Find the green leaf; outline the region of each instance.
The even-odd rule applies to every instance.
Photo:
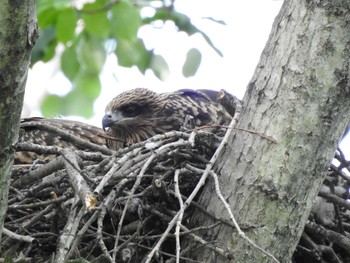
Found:
[[[70,5],[70,0],[37,0],[36,3],[36,8],[39,27],[42,28],[55,24],[57,17],[58,13],[62,10],[68,8]]]
[[[180,30],[185,32],[189,35],[191,35],[198,32],[198,30],[191,22],[190,18],[187,16],[183,14],[177,12],[173,12],[171,17],[168,18],[171,18],[179,29]]]
[[[61,57],[61,68],[66,77],[72,82],[75,78],[78,72],[79,72],[80,66],[77,56],[76,50],[76,46],[72,44],[72,46],[66,48],[62,54]]]
[[[226,26],[227,25],[225,21],[216,19],[212,17],[203,17],[203,19],[206,19],[219,24],[221,25],[225,25]]]
[[[63,116],[72,115],[83,116],[88,118],[93,116],[93,102],[95,101],[80,92],[79,89],[74,89],[64,97],[62,97],[55,95],[50,95],[46,96],[41,106],[41,111],[45,117],[52,118],[56,117],[60,115],[65,115]]]
[[[81,92],[79,88],[74,88],[73,90],[64,97],[63,98],[63,105],[65,105],[65,111],[68,112],[64,115],[75,115],[82,116],[88,118],[92,117],[94,112],[93,111],[93,104],[94,100],[90,98]]]
[[[107,11],[102,9],[107,6],[107,1],[105,0],[98,0],[93,3],[89,3],[85,4],[83,8],[81,13],[83,21],[84,21],[85,29],[88,32],[96,36],[108,38],[110,31],[110,23],[108,19],[107,18]]]
[[[138,29],[142,25],[142,21],[138,9],[132,6],[132,4],[128,1],[118,1],[111,9],[111,30],[112,36],[118,40],[122,39],[132,41],[136,41]]]
[[[83,116],[88,118],[93,116],[93,104],[95,100],[100,94],[101,89],[101,85],[99,79],[98,74],[93,74],[89,72],[83,71],[76,76],[74,88],[66,96],[62,97],[55,95],[50,95],[46,96],[41,106],[41,110],[44,116],[52,118],[58,115],[74,115]]]
[[[190,77],[196,74],[197,71],[201,62],[201,54],[199,50],[195,48],[191,48],[187,53],[186,60],[183,66],[182,71],[183,75],[186,77]]]
[[[158,8],[154,10],[156,11],[153,16],[149,17],[142,18],[143,24],[150,24],[155,21],[159,20],[163,21],[170,20],[169,18],[171,11],[167,8]]]
[[[139,70],[144,73],[147,68],[149,68],[150,61],[152,54],[152,52],[147,50],[145,47],[143,40],[139,39],[138,40],[134,42],[120,39],[117,42],[116,54],[118,58],[118,61],[119,65],[126,67],[131,67],[135,65],[138,66]]]
[[[42,29],[40,31],[39,38],[31,52],[31,65],[34,65],[37,61],[41,60],[45,62],[50,60],[54,56],[57,43],[57,41],[55,37],[55,30],[52,26],[48,28]]]
[[[51,6],[47,8],[42,10],[40,13],[39,11],[37,15],[39,27],[42,28],[52,25],[56,21],[58,12],[54,7]]]
[[[48,8],[49,7],[53,6],[54,0],[37,0],[36,2],[35,0],[36,8],[36,12],[39,13]]]
[[[83,71],[78,73],[75,80],[75,86],[76,92],[78,92],[83,96],[93,101],[100,95],[101,90],[101,86],[98,74],[87,71]]]
[[[70,0],[53,0],[53,4],[56,9],[64,9],[72,5],[72,1]]]
[[[153,55],[151,60],[150,67],[153,71],[154,73],[159,79],[164,81],[165,80],[169,77],[170,73],[169,67],[167,63],[163,57],[159,55]]]
[[[92,36],[88,34],[84,34],[84,36],[80,38],[79,42],[76,49],[78,56],[78,60],[81,66],[84,71],[90,71],[99,74],[105,62],[106,58],[106,51],[104,47],[104,42],[102,39]]]
[[[223,57],[223,53],[215,46],[209,36],[204,33],[203,31],[199,30],[198,29],[198,33],[200,33],[206,41],[208,45],[212,47],[217,54],[221,57]]]
[[[62,101],[62,98],[56,95],[47,95],[41,105],[41,111],[44,117],[51,118],[55,117],[60,114],[61,114],[65,115],[64,110],[65,109],[64,105]]]
[[[52,42],[49,42],[45,50],[44,49],[44,53],[43,56],[41,60],[44,62],[47,62],[51,60],[54,56],[56,52],[56,47],[58,43],[57,42],[55,38]]]
[[[209,46],[214,49],[214,50],[219,56],[223,57],[223,55],[221,51],[215,46],[207,34],[200,30],[192,24],[190,18],[183,14],[175,12],[173,12],[171,17],[170,18],[172,19],[179,29],[185,32],[190,36],[196,33],[197,33],[201,34]]]
[[[56,24],[56,31],[57,39],[62,42],[66,43],[74,38],[76,25],[78,18],[76,12],[73,8],[67,8],[58,13]]]

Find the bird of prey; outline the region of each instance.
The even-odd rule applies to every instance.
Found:
[[[87,150],[98,150],[107,154],[107,148],[103,146],[116,150],[131,144],[145,140],[155,135],[174,130],[180,130],[185,126],[190,124],[194,127],[206,125],[227,124],[231,119],[233,114],[230,110],[226,110],[218,101],[219,92],[208,90],[180,90],[175,92],[158,94],[150,90],[142,88],[138,88],[120,94],[109,103],[106,108],[106,112],[102,122],[103,129],[84,123],[76,121],[64,119],[48,119],[37,117],[21,119],[21,131],[19,137],[19,142],[28,142],[44,146],[57,146],[63,148],[67,148]],[[53,159],[55,155],[35,153],[30,151],[22,150],[17,150],[15,157],[15,164],[27,164],[31,163],[35,160],[40,160],[47,161]]]
[[[82,149],[84,150],[96,147],[103,150],[102,145],[106,145],[106,139],[109,138],[101,128],[81,122],[64,119],[48,119],[37,117],[30,118],[25,118],[21,120],[19,138],[18,142],[28,142],[44,146],[57,146],[63,148]],[[15,155],[15,164],[26,164],[34,162],[32,161],[38,159],[45,161],[52,159],[55,155],[45,155],[41,156],[33,152],[27,151],[17,151]]]
[[[107,131],[107,134],[119,140],[106,140],[109,148],[116,149],[138,142],[145,140],[155,135],[174,130],[180,130],[184,125],[185,121],[189,118],[194,127],[209,125],[217,125],[228,124],[232,117],[228,112],[217,100],[218,92],[210,90],[193,90],[185,89],[174,92],[160,94],[144,88],[138,88],[124,92],[117,96],[107,105],[102,122],[103,129]]]

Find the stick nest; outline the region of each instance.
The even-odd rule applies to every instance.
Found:
[[[180,209],[179,197],[184,203],[195,187],[206,165],[220,142],[221,138],[211,133],[204,132],[196,133],[191,139],[189,133],[171,132],[166,134],[156,136],[149,140],[118,151],[109,156],[102,153],[63,149],[54,147],[33,145],[26,143],[19,144],[19,148],[43,153],[57,154],[56,158],[46,164],[36,164],[28,166],[20,165],[14,166],[12,173],[12,181],[9,194],[8,210],[2,242],[2,251],[10,255],[37,262],[62,262],[67,259],[82,258],[95,262],[142,262],[160,239],[171,220]],[[170,232],[152,260],[174,259],[175,235]],[[182,224],[190,217],[193,209],[189,208],[183,215]],[[175,181],[174,173],[178,174]]]
[[[241,231],[236,225],[213,216],[195,202],[206,179],[203,175],[211,163],[213,154],[221,142],[223,129],[193,131],[192,133],[174,132],[156,136],[144,142],[132,145],[110,155],[106,154],[23,143],[19,143],[19,149],[44,154],[53,154],[58,156],[46,164],[16,165],[12,171],[12,181],[10,186],[8,208],[1,244],[2,255],[10,258],[15,262],[66,262],[77,258],[82,262],[192,262],[199,262],[191,258],[191,251],[206,246],[216,254],[232,259],[233,255],[227,252],[226,245],[204,240],[202,233],[224,224]],[[293,262],[343,262],[350,257],[350,206],[347,201],[349,192],[349,163],[339,149],[327,177],[317,199],[299,244],[293,256]],[[191,217],[196,209],[201,210],[205,216],[212,217],[216,223],[208,227],[194,226]],[[186,238],[190,241],[188,246],[180,249],[179,240]],[[220,193],[216,184],[217,195],[221,198]],[[217,185],[217,177],[213,178]],[[266,256],[274,257],[266,252]]]

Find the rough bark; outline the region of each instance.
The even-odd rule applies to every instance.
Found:
[[[220,176],[221,189],[236,218],[246,234],[259,246],[265,249],[282,262],[289,262],[302,233],[312,205],[321,185],[340,138],[349,120],[350,102],[349,80],[350,42],[350,1],[316,1],[298,0],[285,2],[275,21],[268,41],[244,98],[243,103],[244,107],[237,127],[258,131],[277,140],[276,144],[256,135],[241,131],[237,131],[228,143],[224,155],[219,159],[216,170]],[[226,245],[234,256],[233,262],[272,262],[269,258],[250,246],[230,228],[222,225],[219,230],[208,232],[206,240]],[[202,205],[218,217],[227,217],[223,207],[215,197],[212,182],[204,191],[201,199]],[[197,255],[199,262],[206,262],[212,253],[201,249]],[[198,216],[194,220],[205,225],[212,223]],[[232,262],[226,258],[218,257],[215,262]]]
[[[7,208],[7,202],[8,188],[10,180],[10,171],[12,166],[15,147],[18,136],[19,126],[26,80],[30,57],[30,51],[37,37],[37,31],[35,13],[35,5],[34,0],[23,1],[17,0],[0,0],[0,82],[1,93],[0,100],[0,195],[0,238],[5,213]]]

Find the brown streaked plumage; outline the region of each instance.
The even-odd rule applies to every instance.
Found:
[[[186,117],[190,117],[190,123],[197,127],[200,126],[214,124],[227,124],[232,117],[217,100],[218,92],[207,90],[181,90],[174,92],[158,94],[152,91],[142,88],[138,88],[120,94],[111,101],[106,108],[106,114],[103,119],[102,123],[104,129],[108,129],[107,134],[101,129],[95,126],[76,121],[61,119],[46,119],[37,117],[21,119],[21,130],[19,138],[19,142],[29,142],[45,146],[57,146],[63,148],[67,148],[87,150],[92,148],[85,143],[91,143],[98,147],[101,152],[108,149],[102,147],[106,145],[115,150],[130,144],[142,141],[158,134],[173,130],[180,130],[185,124]],[[22,151],[17,151],[15,157],[15,164],[27,164],[39,159],[45,161],[50,160],[56,156],[46,154],[42,156],[34,152]],[[70,136],[81,138],[80,142]]]
[[[209,90],[189,90],[185,89],[174,92],[159,94],[150,90],[142,88],[139,88],[124,92],[117,96],[107,105],[102,122],[102,127],[107,130],[107,134],[119,140],[107,140],[107,144],[110,148],[117,149],[133,143],[140,142],[158,134],[173,130],[180,130],[184,125],[185,120],[189,115],[192,119],[191,122],[195,126],[228,124],[232,117],[217,100],[218,92]]]
[[[28,142],[45,146],[57,146],[62,148],[83,149],[88,149],[84,145],[69,137],[74,136],[98,146],[106,145],[106,139],[109,138],[101,128],[81,122],[63,119],[48,119],[37,117],[31,118],[23,118],[20,125],[21,128],[19,136],[19,142]],[[55,155],[45,155],[41,156],[35,153],[26,151],[17,151],[15,155],[15,164],[26,164],[31,163],[37,159],[45,161],[51,160]]]

